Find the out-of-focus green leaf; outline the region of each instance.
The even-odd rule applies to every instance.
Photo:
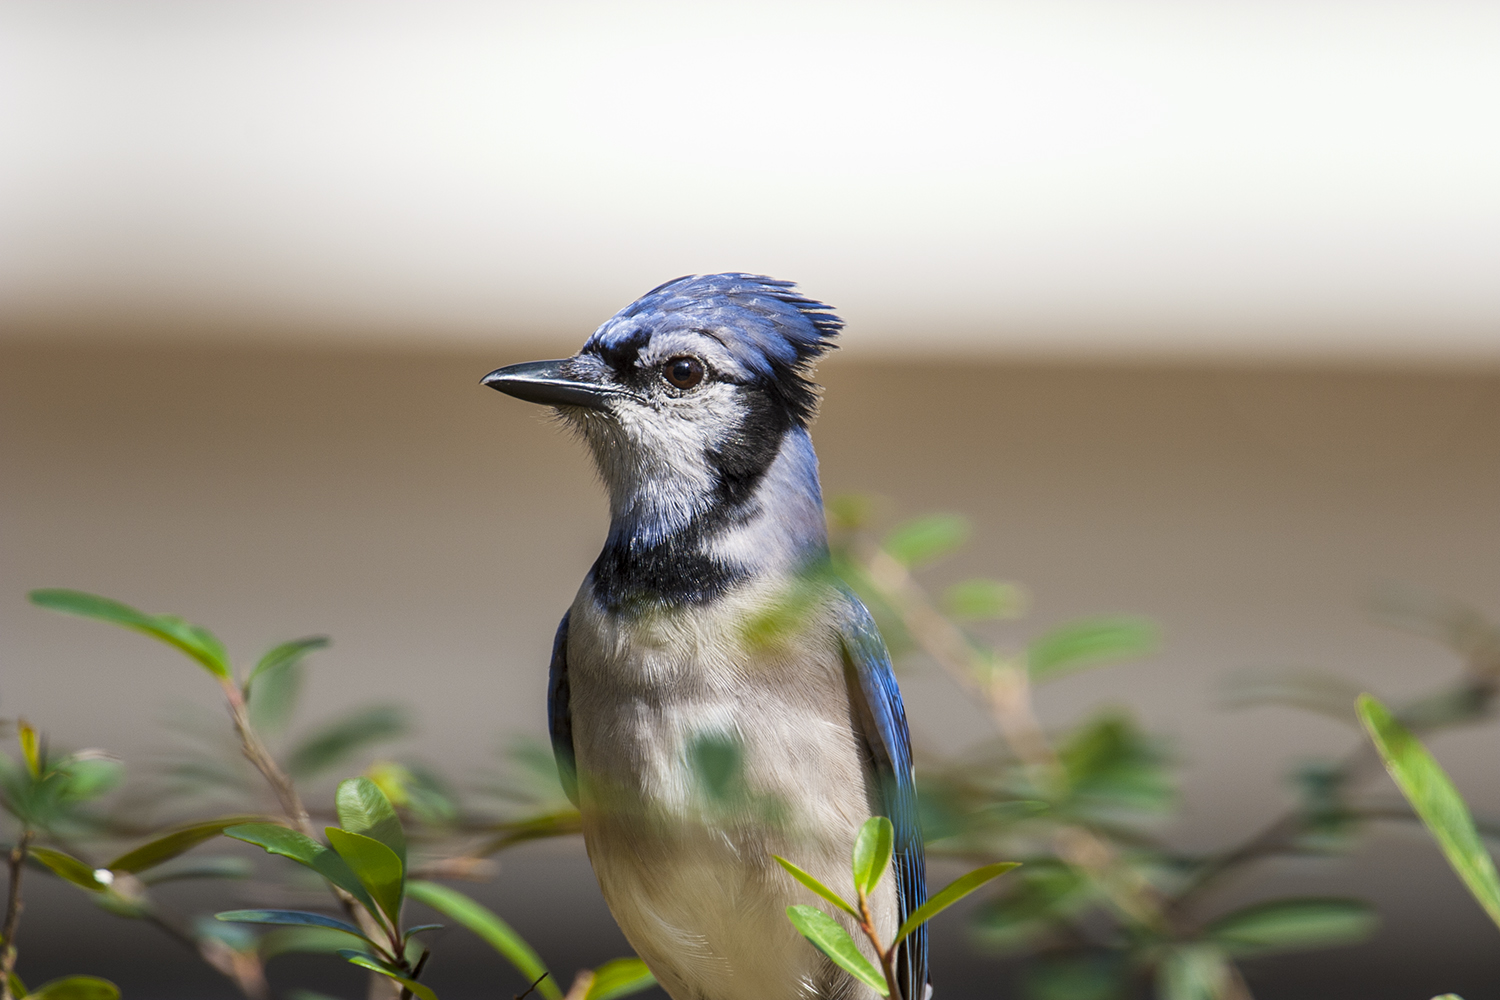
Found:
[[[1172,950],[1158,968],[1157,983],[1159,1000],[1219,1000],[1226,995],[1232,975],[1228,960],[1218,948],[1205,944],[1180,945]]]
[[[19,742],[27,770],[33,779],[40,778],[42,767],[40,740],[37,730],[23,719],[17,725]]]
[[[434,882],[415,880],[407,884],[408,895],[458,922],[483,939],[509,962],[529,983],[541,979],[537,989],[548,1000],[562,1000],[562,992],[547,973],[547,968],[533,948],[506,922],[487,908],[462,893]]]
[[[1072,670],[1105,662],[1141,656],[1154,651],[1159,644],[1159,631],[1153,623],[1144,618],[1125,616],[1086,619],[1070,623],[1050,631],[1032,642],[1027,649],[1027,666],[1034,681],[1049,680]]]
[[[243,687],[252,724],[259,733],[274,733],[282,731],[289,721],[295,708],[305,676],[303,660],[308,653],[330,645],[327,637],[315,636],[280,644],[268,651],[257,664]]]
[[[341,825],[344,830],[371,838],[385,845],[399,858],[404,873],[406,865],[407,841],[400,822],[390,801],[382,790],[369,778],[361,776],[341,781],[336,793],[336,806]]]
[[[858,919],[858,911],[849,903],[844,900],[832,889],[812,875],[793,863],[777,855],[773,855],[774,859],[799,882],[819,896]]]
[[[414,980],[390,970],[381,963],[367,955],[349,950],[339,952],[340,956],[351,964],[376,972],[389,978],[400,984],[421,1000],[437,1000],[435,993],[428,987]]]
[[[117,625],[143,633],[175,647],[196,661],[213,675],[227,681],[232,679],[229,657],[221,641],[206,629],[170,615],[152,615],[108,598],[68,589],[33,590],[29,596],[34,604],[48,609]]]
[[[103,892],[108,888],[109,882],[100,880],[95,871],[82,861],[63,852],[43,847],[31,846],[27,848],[27,854],[67,881],[93,892]]]
[[[1432,998],[1432,1000],[1463,1000],[1463,998],[1456,994],[1452,993],[1449,993],[1438,996]]]
[[[1176,788],[1165,755],[1156,741],[1140,730],[1129,716],[1117,711],[1110,711],[1090,720],[1067,737],[1057,752],[1067,774],[1074,810],[1163,812],[1174,802]]]
[[[1026,972],[1024,993],[1029,1000],[1125,1000],[1134,971],[1121,953],[1083,951],[1041,956]]]
[[[826,606],[835,593],[836,578],[826,564],[819,562],[804,569],[792,577],[756,610],[740,617],[736,624],[738,639],[749,649],[762,652],[784,647],[797,641],[818,618],[819,611]]]
[[[345,921],[319,914],[305,911],[250,909],[220,912],[214,915],[217,920],[226,922],[264,924],[287,926],[319,927],[355,937],[372,944],[360,929]]]
[[[1487,715],[1493,695],[1486,689],[1480,686],[1466,684],[1424,697],[1403,707],[1401,714],[1403,720],[1410,728],[1427,729],[1451,726],[1477,720]]]
[[[329,646],[331,641],[327,636],[311,636],[279,644],[266,652],[259,660],[246,681],[246,689],[251,688],[256,680],[266,672],[280,668],[287,664],[298,662],[311,652]]]
[[[1374,909],[1362,901],[1347,899],[1305,898],[1272,901],[1254,905],[1218,918],[1206,928],[1205,936],[1232,955],[1255,955],[1332,946],[1362,941],[1373,932],[1378,922]]]
[[[184,827],[150,842],[120,856],[106,866],[109,870],[136,873],[145,871],[182,854],[201,843],[218,836],[228,827],[256,822],[259,818],[255,816],[235,816],[213,820]]]
[[[153,914],[148,899],[137,895],[125,896],[111,887],[105,891],[91,895],[92,901],[103,910],[124,919],[143,919]]]
[[[320,992],[303,989],[293,989],[286,993],[287,1000],[340,1000],[340,999]]]
[[[882,816],[875,816],[866,821],[857,835],[852,854],[852,872],[855,886],[867,895],[874,892],[892,857],[894,838],[894,829],[890,820]]]
[[[287,857],[309,868],[352,895],[374,914],[377,905],[361,881],[339,854],[301,833],[275,824],[257,823],[230,827],[223,831],[225,835],[260,847],[269,853]]]
[[[1006,862],[988,865],[970,872],[955,880],[928,900],[907,918],[897,932],[893,942],[899,942],[928,920],[987,883],[1013,869],[1019,867],[1019,863]]]
[[[253,874],[253,865],[245,858],[228,856],[195,857],[179,864],[167,864],[142,873],[139,877],[144,884],[155,885],[166,882],[202,879],[247,879]]]
[[[1494,922],[1500,927],[1500,882],[1492,859],[1480,839],[1469,809],[1446,773],[1418,739],[1405,728],[1384,705],[1366,693],[1360,696],[1358,707],[1359,716],[1393,779],[1436,841],[1453,869]]]
[[[888,554],[908,567],[915,569],[931,563],[957,550],[969,538],[970,526],[966,518],[958,515],[936,514],[912,519],[897,526],[888,533],[881,544]]]
[[[100,750],[86,750],[71,755],[58,763],[48,777],[61,774],[63,783],[59,790],[60,798],[73,801],[86,801],[97,797],[114,788],[123,777],[124,767],[118,760]]]
[[[407,809],[425,824],[440,824],[452,822],[460,814],[454,795],[443,780],[433,772],[418,765],[409,765],[387,760],[373,762],[364,773],[387,797],[394,806]],[[555,776],[556,768],[554,764],[552,770]]]
[[[631,957],[611,960],[595,969],[593,978],[583,1000],[615,1000],[645,990],[656,983],[654,976],[643,960]]]
[[[989,949],[1010,950],[1026,945],[1058,923],[1073,917],[1088,907],[1097,898],[1097,889],[1088,877],[1073,867],[1052,859],[1027,860],[1002,895],[981,905],[975,915],[972,928],[977,943]]]
[[[116,985],[105,979],[89,976],[71,976],[46,983],[26,995],[27,1000],[118,1000],[120,992]]]
[[[844,530],[857,530],[868,525],[873,518],[876,505],[875,498],[860,494],[842,494],[829,497],[825,502],[825,510],[832,527]]]
[[[787,908],[787,917],[802,935],[838,966],[883,996],[889,996],[889,988],[882,973],[863,955],[847,931],[823,911],[808,905],[795,905]]]
[[[713,802],[724,803],[740,797],[744,791],[742,780],[743,766],[743,751],[740,741],[732,735],[718,732],[708,732],[697,735],[689,747],[690,765],[699,787]]]
[[[390,919],[393,926],[398,922],[403,892],[404,866],[395,852],[378,840],[330,826],[324,829],[331,845],[354,872],[371,896]]]
[[[354,754],[374,744],[397,738],[405,734],[408,728],[407,714],[397,706],[379,705],[360,710],[329,723],[298,742],[289,752],[285,765],[287,773],[298,780],[313,777],[345,761]]]
[[[1480,611],[1444,595],[1408,584],[1387,584],[1371,594],[1368,605],[1374,617],[1392,627],[1436,639],[1465,659],[1477,672],[1491,674],[1500,671],[1500,626],[1490,620]]]
[[[569,808],[499,825],[492,828],[499,834],[477,852],[481,857],[514,845],[533,840],[582,833],[581,814],[575,809]]]
[[[1359,725],[1353,705],[1361,689],[1353,682],[1333,674],[1310,669],[1288,668],[1273,670],[1249,670],[1236,673],[1221,687],[1220,698],[1225,707],[1238,709],[1266,705],[1281,705],[1315,712],[1353,726]]]
[[[1026,612],[1027,594],[1018,584],[981,578],[968,580],[951,586],[944,592],[943,605],[949,616],[960,621],[981,621],[1018,618]]]
[[[333,954],[349,946],[350,940],[346,933],[327,928],[304,926],[278,926],[260,937],[257,952],[264,962],[278,955],[290,953]]]

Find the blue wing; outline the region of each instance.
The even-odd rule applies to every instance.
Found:
[[[924,858],[908,728],[901,697],[887,649],[869,612],[855,595],[846,592],[848,609],[841,628],[845,667],[852,702],[879,781],[884,814],[892,821],[895,837],[893,863],[900,917],[902,922],[926,900]],[[927,981],[927,932],[924,924],[898,945],[897,974],[906,1000],[923,1000]]]
[[[570,706],[570,693],[567,662],[567,646],[570,611],[563,616],[555,636],[549,671],[548,696],[549,733],[564,791],[576,807],[579,803]]]

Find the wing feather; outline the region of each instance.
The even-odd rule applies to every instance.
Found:
[[[926,900],[924,858],[908,727],[899,688],[892,670],[889,654],[870,613],[853,593],[846,593],[848,609],[841,631],[845,666],[851,698],[873,759],[885,815],[892,821],[895,837],[892,865],[895,877],[901,923]],[[906,1000],[923,1000],[927,983],[927,932],[925,926],[918,928],[898,946],[897,971]]]
[[[564,791],[575,806],[579,805],[574,747],[573,743],[567,658],[567,643],[570,612],[564,614],[555,635],[549,671],[548,698],[549,733]]]

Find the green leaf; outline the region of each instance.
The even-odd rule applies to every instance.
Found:
[[[1158,997],[1162,1000],[1218,1000],[1227,995],[1231,979],[1230,967],[1227,959],[1219,949],[1211,945],[1193,944],[1178,947],[1168,954],[1158,970]]]
[[[56,765],[48,776],[61,775],[65,781],[60,793],[60,797],[74,801],[84,801],[103,794],[117,785],[123,776],[123,767],[121,763],[100,751],[85,751],[67,757]]]
[[[943,604],[950,617],[963,621],[980,621],[1015,618],[1024,614],[1027,602],[1025,591],[1017,584],[987,579],[973,579],[950,586],[944,593]]]
[[[1226,707],[1241,708],[1265,705],[1284,705],[1315,712],[1358,727],[1354,704],[1360,689],[1354,682],[1327,672],[1297,668],[1272,670],[1248,670],[1233,674],[1220,690],[1221,700]]]
[[[1019,866],[1019,862],[994,863],[980,868],[960,877],[929,899],[907,918],[898,930],[892,944],[898,943],[928,920],[992,880]]]
[[[866,895],[874,892],[890,861],[893,849],[894,831],[891,821],[884,816],[875,816],[866,821],[857,835],[852,854],[852,866],[854,885]]]
[[[1134,972],[1124,953],[1086,950],[1069,950],[1044,954],[1030,962],[1024,976],[1022,994],[1030,1000],[1122,1000],[1129,995],[1129,987]]]
[[[92,892],[104,892],[108,887],[108,883],[100,881],[93,869],[83,862],[63,852],[41,847],[32,846],[27,848],[27,853],[62,878]]]
[[[815,907],[804,905],[794,905],[787,908],[787,917],[801,934],[838,966],[883,996],[889,996],[890,991],[883,975],[862,953],[847,931],[831,917]]]
[[[1500,927],[1500,883],[1494,863],[1480,839],[1469,809],[1446,773],[1422,744],[1373,696],[1364,693],[1358,701],[1359,716],[1393,779],[1438,844],[1450,865],[1494,922]]]
[[[8,977],[8,980],[12,995],[21,1000],[28,996],[28,992],[20,978],[12,972]]]
[[[540,978],[549,971],[533,948],[502,919],[484,906],[457,891],[434,882],[417,880],[409,883],[406,890],[410,896],[460,923],[483,939],[509,962],[529,982],[541,980],[538,991],[549,1000],[562,1000],[562,993],[549,975],[544,979]]]
[[[215,914],[216,919],[225,922],[317,927],[341,932],[372,944],[361,930],[348,922],[320,914],[302,911],[248,909],[222,912]]]
[[[348,948],[350,941],[347,934],[333,929],[307,926],[278,926],[260,936],[257,952],[262,960],[266,961],[278,955],[290,953],[335,954],[340,950]]]
[[[341,782],[336,792],[336,806],[341,826],[348,832],[364,835],[382,843],[398,856],[404,873],[407,859],[407,841],[399,819],[389,799],[374,781],[366,777],[355,777]]]
[[[18,720],[18,736],[27,770],[33,779],[40,778],[42,765],[40,746],[40,740],[37,730],[24,720]]]
[[[229,856],[194,857],[177,864],[170,864],[141,873],[140,880],[146,885],[155,885],[167,882],[200,879],[247,879],[254,874],[253,866],[248,859]]]
[[[355,753],[373,744],[403,736],[408,727],[408,715],[397,706],[378,705],[357,711],[327,724],[296,744],[287,755],[286,770],[291,777],[300,780],[315,776],[342,762]]]
[[[370,837],[329,826],[324,831],[331,845],[354,872],[373,898],[395,926],[398,922],[403,893],[404,867],[399,856],[383,843]]]
[[[743,749],[740,741],[734,735],[718,732],[705,732],[697,735],[688,748],[689,762],[697,785],[714,802],[725,803],[744,795],[743,770]]]
[[[959,515],[937,514],[913,519],[895,527],[884,539],[882,546],[889,555],[910,568],[917,568],[941,558],[959,548],[968,539],[970,528],[967,519]]]
[[[1159,643],[1159,631],[1151,621],[1139,617],[1118,616],[1086,619],[1064,625],[1043,635],[1028,646],[1027,661],[1032,679],[1038,681],[1050,679],[1075,669],[1107,661],[1140,656],[1154,651]]]
[[[1058,756],[1066,771],[1074,812],[1088,809],[1096,820],[1108,820],[1111,812],[1164,812],[1173,805],[1176,786],[1160,741],[1148,735],[1127,715],[1119,711],[1107,711],[1068,734],[1058,749]]]
[[[399,983],[422,1000],[437,1000],[435,993],[428,987],[414,980],[387,969],[382,964],[366,955],[350,950],[341,950],[338,954],[351,964],[379,973]]]
[[[773,854],[774,859],[790,874],[798,881],[818,895],[858,919],[859,915],[855,908],[840,897],[836,892],[825,885],[809,873],[782,857]]]
[[[255,822],[260,817],[250,816],[237,816],[219,819],[184,827],[139,847],[117,858],[106,866],[109,870],[136,873],[145,871],[182,854],[201,843],[220,835],[228,827]]]
[[[595,969],[593,978],[583,1000],[614,1000],[647,989],[656,983],[654,975],[641,959],[633,957],[610,960]]]
[[[316,636],[281,644],[268,651],[261,659],[244,684],[244,694],[253,728],[262,733],[277,733],[285,728],[295,709],[305,676],[303,659],[309,652],[329,645],[327,637]]]
[[[329,646],[332,640],[325,636],[311,636],[279,644],[265,653],[257,663],[245,683],[247,691],[262,674],[298,662],[311,652]]]
[[[105,979],[89,976],[71,976],[46,983],[26,995],[27,1000],[119,1000],[120,992],[116,985]]]
[[[329,881],[352,895],[373,914],[376,910],[376,904],[360,880],[339,854],[301,833],[275,824],[257,823],[230,827],[223,832],[226,836],[259,846],[269,853],[287,857],[315,871]]]
[[[1378,921],[1372,907],[1361,901],[1349,899],[1303,898],[1271,901],[1251,906],[1216,919],[1206,928],[1205,936],[1233,955],[1257,955],[1311,948],[1320,948],[1361,941],[1373,932]]]
[[[232,674],[228,655],[221,641],[207,630],[171,615],[151,615],[119,602],[99,596],[68,589],[33,590],[29,595],[31,602],[47,609],[122,626],[150,636],[175,647],[196,661],[212,674],[223,680],[232,680]]]

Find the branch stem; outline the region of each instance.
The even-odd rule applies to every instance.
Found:
[[[11,979],[17,960],[15,937],[23,908],[21,882],[25,858],[32,836],[31,828],[23,826],[19,840],[8,853],[9,882],[4,922],[0,929],[0,1000],[12,1000]]]

